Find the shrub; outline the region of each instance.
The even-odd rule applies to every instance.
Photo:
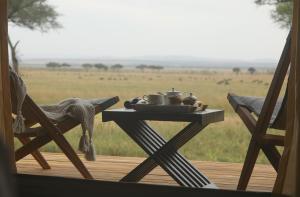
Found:
[[[71,65],[67,63],[63,63],[62,62],[61,67],[68,68],[72,66],[73,65]]]
[[[112,65],[111,68],[113,70],[121,70],[123,67],[123,65],[119,64],[114,64],[116,65]]]
[[[60,68],[61,66],[62,65],[56,62],[50,62],[46,64],[46,67],[49,68]]]
[[[95,64],[94,67],[97,69],[107,71],[108,70],[108,66],[105,65],[101,63],[97,63],[99,64]]]
[[[256,71],[256,69],[254,67],[250,67],[249,69],[248,67],[248,71],[250,74],[254,74]]]
[[[88,70],[94,67],[92,66],[94,65],[87,63],[81,65],[84,69]]]
[[[234,73],[239,74],[241,70],[240,68],[236,67],[235,66],[232,70]]]

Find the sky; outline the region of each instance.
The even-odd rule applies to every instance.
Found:
[[[61,15],[57,20],[62,24],[63,28],[43,33],[20,28],[10,25],[8,30],[13,41],[21,40],[18,52],[21,59],[42,58],[66,58],[77,59],[100,58],[125,58],[167,56],[244,60],[278,60],[287,35],[287,30],[280,29],[279,25],[273,22],[270,16],[271,7],[254,5],[254,0],[49,0],[49,4],[54,5]]]

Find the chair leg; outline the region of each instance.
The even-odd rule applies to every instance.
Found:
[[[30,142],[23,146],[19,148],[15,151],[15,160],[18,161],[22,159],[33,152],[34,151],[40,148],[51,141],[52,141],[52,138],[48,135],[41,135],[43,136],[38,136],[31,140]]]
[[[82,175],[84,178],[89,179],[93,179],[92,175],[90,173],[85,166],[78,156],[74,150],[62,134],[57,134],[52,136],[54,141],[60,148],[63,152],[69,159],[77,169]]]
[[[237,189],[240,190],[246,190],[248,184],[252,173],[260,150],[260,146],[255,139],[252,138],[250,142],[245,160],[242,170],[238,185]]]
[[[42,155],[38,150],[34,150],[36,151],[31,152],[31,154],[34,158],[39,164],[43,169],[50,169],[50,165],[48,163]],[[30,142],[31,142],[30,138],[26,137],[18,137],[19,141],[24,145],[25,145]]]
[[[276,172],[278,172],[280,160],[281,160],[281,155],[277,149],[274,145],[262,145],[262,149],[265,154],[267,158],[270,162]]]
[[[240,117],[244,123],[247,127],[251,135],[254,135],[256,132],[256,121],[248,109],[242,106],[241,106],[237,108],[237,113]],[[261,147],[263,151],[274,168],[277,172],[279,164],[281,156],[280,154],[274,145],[270,145],[266,144],[267,145],[262,145],[262,147]]]

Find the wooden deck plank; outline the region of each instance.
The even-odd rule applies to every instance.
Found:
[[[97,160],[94,162],[86,161],[81,154],[79,158],[81,158],[94,177],[99,180],[114,181],[118,181],[146,158],[110,156],[97,156]],[[59,153],[43,153],[43,154],[49,163],[52,169],[48,170],[43,170],[31,156],[28,156],[17,163],[18,172],[26,174],[69,177],[82,178],[78,171],[73,166],[63,154]],[[191,162],[214,182],[219,188],[226,189],[236,189],[242,166],[242,164],[204,161],[191,161]],[[272,167],[269,165],[263,165],[257,164],[254,170],[254,172],[249,185],[248,190],[257,191],[271,191],[275,180],[276,174]],[[141,181],[145,183],[171,185],[177,185],[175,181],[170,177],[159,167],[157,167]]]

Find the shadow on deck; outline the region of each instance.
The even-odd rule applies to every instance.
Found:
[[[129,172],[144,160],[144,158],[111,156],[97,156],[97,160],[95,162],[91,162],[83,160],[89,170],[95,179],[109,181],[118,181]],[[52,169],[48,170],[43,170],[31,156],[29,156],[17,162],[18,173],[26,174],[54,176],[81,178],[81,176],[78,172],[64,155],[59,153],[43,153],[43,154],[51,166]],[[196,166],[199,170],[209,177],[210,180],[216,184],[219,188],[226,189],[235,190],[237,185],[242,166],[242,164],[217,162],[201,161],[192,161],[192,164]],[[248,190],[255,191],[271,191],[275,180],[276,174],[272,167],[268,165],[257,164],[249,184]],[[178,185],[175,181],[164,172],[161,168],[157,167],[140,182],[145,183],[171,185]]]

